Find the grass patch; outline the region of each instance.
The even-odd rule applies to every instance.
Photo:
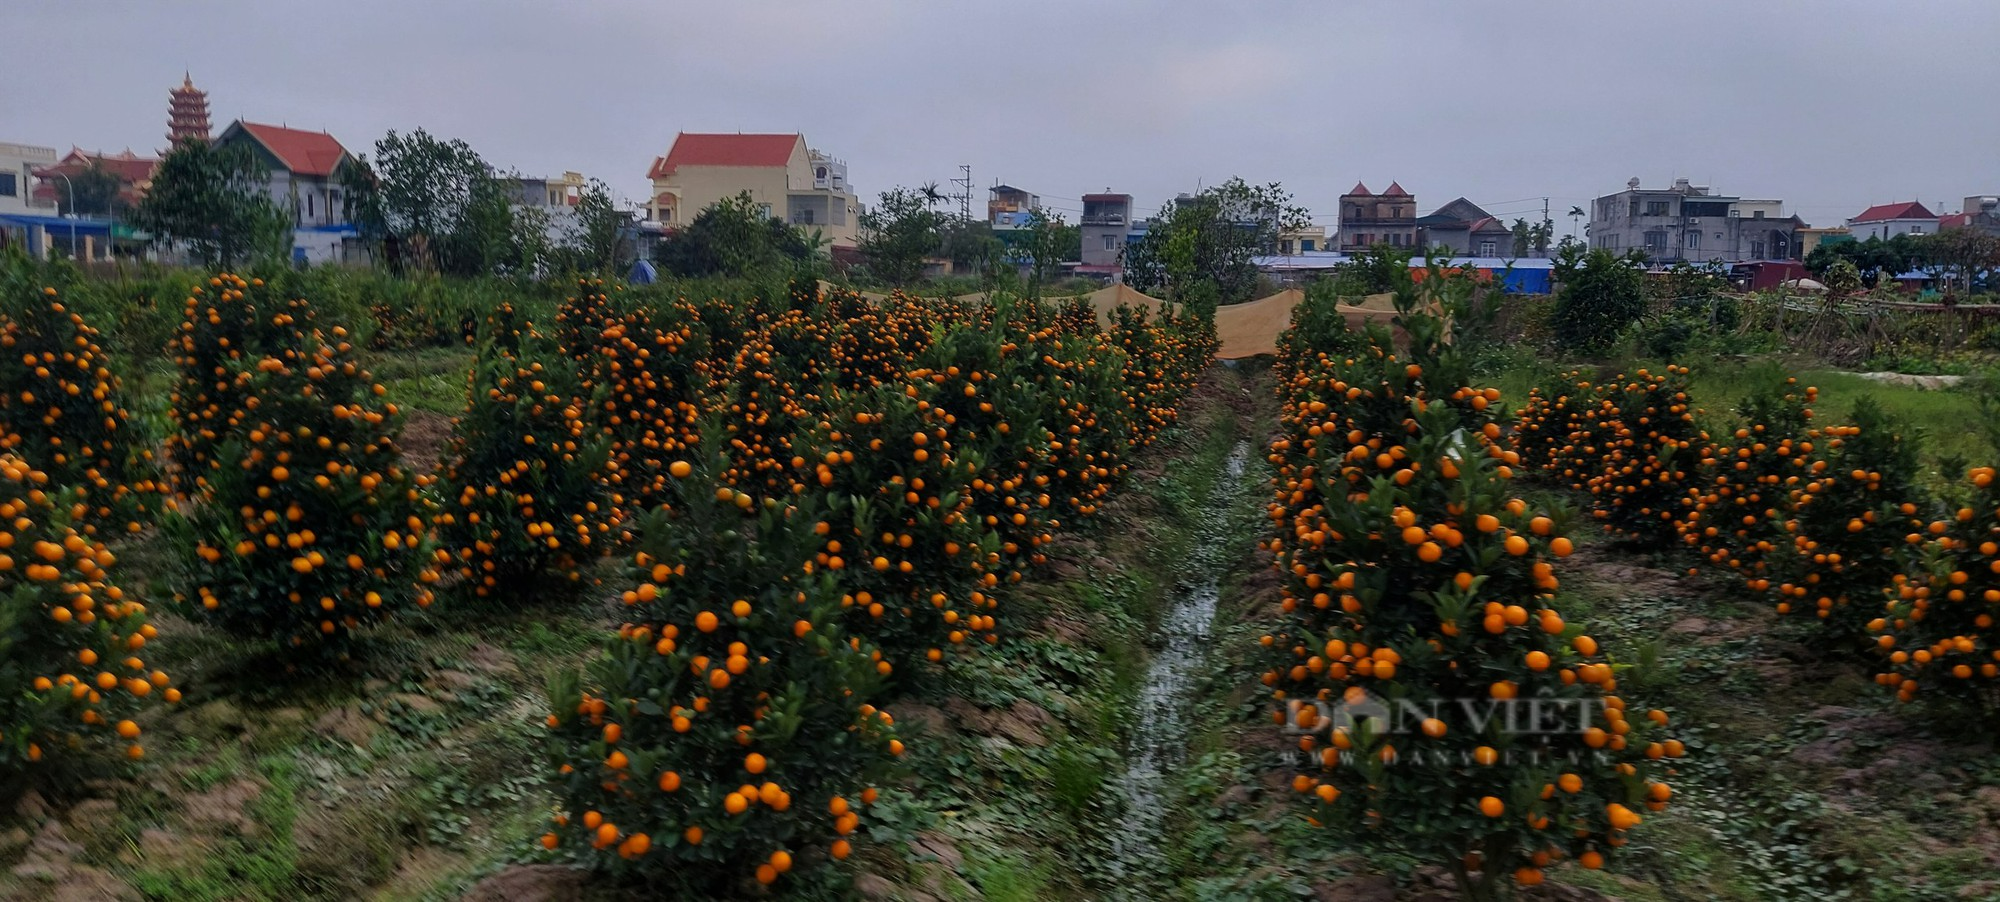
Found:
[[[466,403],[467,381],[475,354],[471,348],[430,348],[421,350],[381,353],[371,359],[370,368],[376,379],[385,386],[387,399],[401,406],[447,415],[456,415],[462,411]]]

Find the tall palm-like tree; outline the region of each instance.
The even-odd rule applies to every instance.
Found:
[[[1586,215],[1584,210],[1579,206],[1573,205],[1567,215],[1572,219],[1572,237],[1580,238],[1577,225],[1579,219]]]

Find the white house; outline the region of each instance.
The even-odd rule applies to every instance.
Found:
[[[1848,220],[1848,228],[1854,240],[1865,241],[1872,237],[1886,240],[1902,234],[1917,235],[1933,234],[1938,230],[1939,218],[1918,202],[1909,202],[1874,205],[1858,216]]]
[[[294,219],[293,261],[316,264],[342,260],[343,241],[356,233],[346,218],[339,171],[352,160],[345,148],[329,134],[236,120],[215,140],[219,146],[233,142],[247,142],[270,170],[269,192],[274,201]]]

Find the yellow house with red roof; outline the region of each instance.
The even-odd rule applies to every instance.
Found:
[[[680,132],[666,155],[654,159],[648,173],[653,192],[646,205],[648,217],[669,230],[685,227],[706,207],[747,192],[762,213],[810,232],[816,230],[836,247],[853,247],[858,240],[860,206],[847,180],[847,163],[810,148],[801,134],[701,134]]]

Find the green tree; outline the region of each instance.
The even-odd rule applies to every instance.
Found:
[[[1336,297],[1351,297],[1403,290],[1408,288],[1413,280],[1409,270],[1410,255],[1390,245],[1378,244],[1353,254],[1348,261],[1336,267],[1331,278],[1331,290]]]
[[[205,141],[181,141],[166,155],[155,172],[150,189],[133,214],[133,224],[154,234],[156,244],[185,247],[205,266],[229,267],[255,259],[282,258],[291,245],[290,220],[268,194],[268,172],[247,144],[216,146]]]
[[[1229,304],[1249,300],[1256,291],[1258,274],[1252,258],[1275,252],[1280,233],[1309,226],[1310,212],[1297,204],[1278,182],[1254,186],[1237,177],[1222,184],[1169,202],[1159,212],[1145,236],[1124,249],[1125,280],[1136,289],[1149,292],[1162,291],[1174,298],[1212,292],[1219,303]]]
[[[1588,250],[1571,244],[1555,260],[1554,276],[1560,284],[1552,320],[1556,340],[1565,348],[1587,351],[1599,350],[1609,345],[1623,329],[1643,315],[1646,309],[1644,263],[1643,255],[1636,250],[1620,256],[1603,249]]]
[[[969,271],[989,281],[994,278],[1007,256],[1007,245],[995,235],[990,223],[982,220],[967,220],[954,216],[947,219],[940,230],[940,255],[952,261],[954,272]]]
[[[872,273],[889,284],[902,286],[914,284],[922,278],[926,258],[940,252],[945,219],[933,209],[937,196],[935,184],[920,189],[894,188],[881,194],[876,205],[862,212],[859,222],[864,233],[859,249]]]
[[[746,191],[733,198],[722,199],[699,212],[687,227],[667,234],[656,248],[655,261],[669,272],[681,277],[791,275],[818,259],[818,249],[813,238],[778,218],[764,215],[750,194]]]
[[[397,266],[409,263],[456,275],[481,275],[519,264],[511,200],[513,194],[489,164],[461,139],[439,140],[420,128],[404,137],[392,130],[376,143],[374,163],[361,158],[345,180],[349,218],[364,235],[384,242]]]
[[[1846,261],[1858,271],[1866,285],[1874,287],[1885,272],[1892,277],[1912,270],[1922,264],[1926,252],[1918,236],[1898,235],[1886,240],[1873,236],[1864,241],[1847,241],[1820,245],[1805,259],[1806,267],[1823,281],[1837,261]]]
[[[1081,238],[1080,229],[1067,223],[1059,212],[1052,216],[1037,209],[1030,214],[1015,246],[1017,254],[1029,264],[1028,281],[1031,296],[1039,296],[1041,286],[1054,279],[1059,272],[1061,262],[1081,259]]]
[[[575,208],[576,221],[571,243],[579,255],[580,269],[614,274],[622,271],[632,258],[630,244],[624,237],[629,217],[616,209],[607,186],[600,180],[592,179],[581,193]]]
[[[1524,218],[1517,218],[1511,228],[1513,247],[1512,255],[1516,257],[1525,257],[1531,254],[1547,254],[1554,232],[1553,220],[1545,219],[1532,225]]]
[[[1921,267],[1952,289],[1960,293],[1968,294],[2000,268],[2000,238],[1973,228],[1952,228],[1914,240]]]
[[[68,177],[67,182],[57,178],[55,187],[58,212],[63,215],[77,214],[96,215],[111,212],[115,214],[127,212],[128,206],[119,194],[124,182],[98,159],[91,159],[84,170]]]

